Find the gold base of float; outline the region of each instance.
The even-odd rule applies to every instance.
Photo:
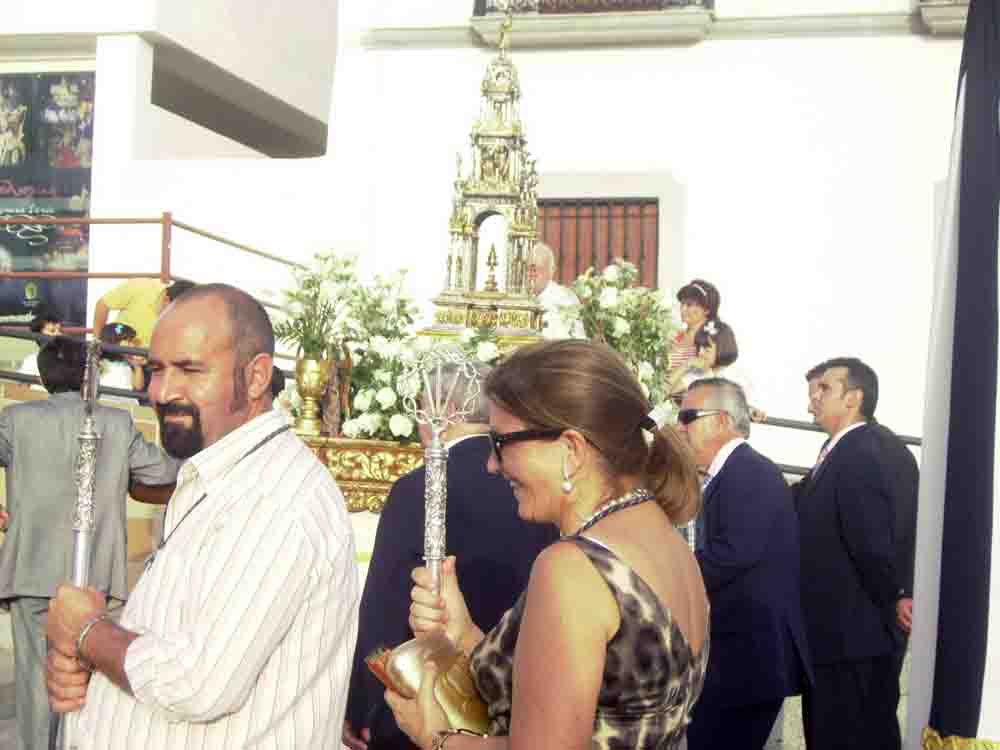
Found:
[[[523,345],[539,341],[543,310],[535,297],[511,297],[501,293],[480,292],[472,294],[443,294],[433,300],[435,306],[434,325],[420,331],[418,335],[442,339],[456,338],[468,328],[476,329],[485,327],[495,330],[500,351],[505,354]]]
[[[424,450],[418,443],[403,445],[394,442],[325,437],[313,435],[299,434],[303,441],[316,453],[320,460],[332,473],[345,497],[349,512],[369,511],[379,513],[383,508],[393,482],[423,464]]]

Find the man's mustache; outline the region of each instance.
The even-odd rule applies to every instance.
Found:
[[[160,417],[175,416],[189,416],[193,418],[197,416],[198,412],[197,408],[193,405],[173,402],[156,404],[156,412]]]

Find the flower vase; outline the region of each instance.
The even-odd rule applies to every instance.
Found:
[[[296,382],[299,393],[302,399],[302,408],[300,414],[295,423],[295,428],[297,432],[308,435],[317,435],[321,434],[323,423],[320,417],[320,403],[326,391],[331,375],[333,360],[326,358],[322,359],[303,357],[296,362]]]

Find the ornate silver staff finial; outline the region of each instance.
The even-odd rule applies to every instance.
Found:
[[[98,339],[88,342],[81,395],[84,402],[84,414],[78,438],[79,451],[75,468],[75,476],[77,487],[77,500],[72,528],[73,534],[72,583],[78,587],[85,587],[89,582],[92,537],[95,529],[94,506],[94,496],[99,438],[95,425],[94,412],[98,391],[99,362],[101,354],[101,343]],[[76,749],[76,714],[66,714],[63,726],[63,749],[70,750]]]
[[[440,590],[440,565],[445,558],[447,481],[446,473],[448,452],[441,439],[442,433],[451,425],[465,420],[473,411],[480,392],[480,384],[476,367],[459,349],[449,346],[431,348],[416,355],[401,377],[400,384],[404,407],[418,423],[430,426],[432,434],[431,442],[425,449],[425,498],[424,559],[431,572],[434,591]]]

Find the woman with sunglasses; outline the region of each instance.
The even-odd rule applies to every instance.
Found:
[[[428,671],[415,701],[390,692],[386,696],[401,728],[424,750],[488,748],[681,748],[690,711],[700,692],[708,656],[708,604],[698,565],[674,526],[694,515],[700,498],[695,467],[673,431],[658,429],[638,382],[618,355],[605,346],[580,339],[535,344],[515,351],[491,373],[485,384],[494,449],[487,467],[510,481],[522,519],[556,525],[563,536],[536,559],[527,589],[494,629],[485,635],[469,617],[450,558],[443,566],[441,596],[434,596],[426,568],[414,571],[410,624],[415,633],[443,627],[448,637],[470,657],[472,674],[491,718],[489,737],[477,737],[450,727],[433,695],[434,668]]]

